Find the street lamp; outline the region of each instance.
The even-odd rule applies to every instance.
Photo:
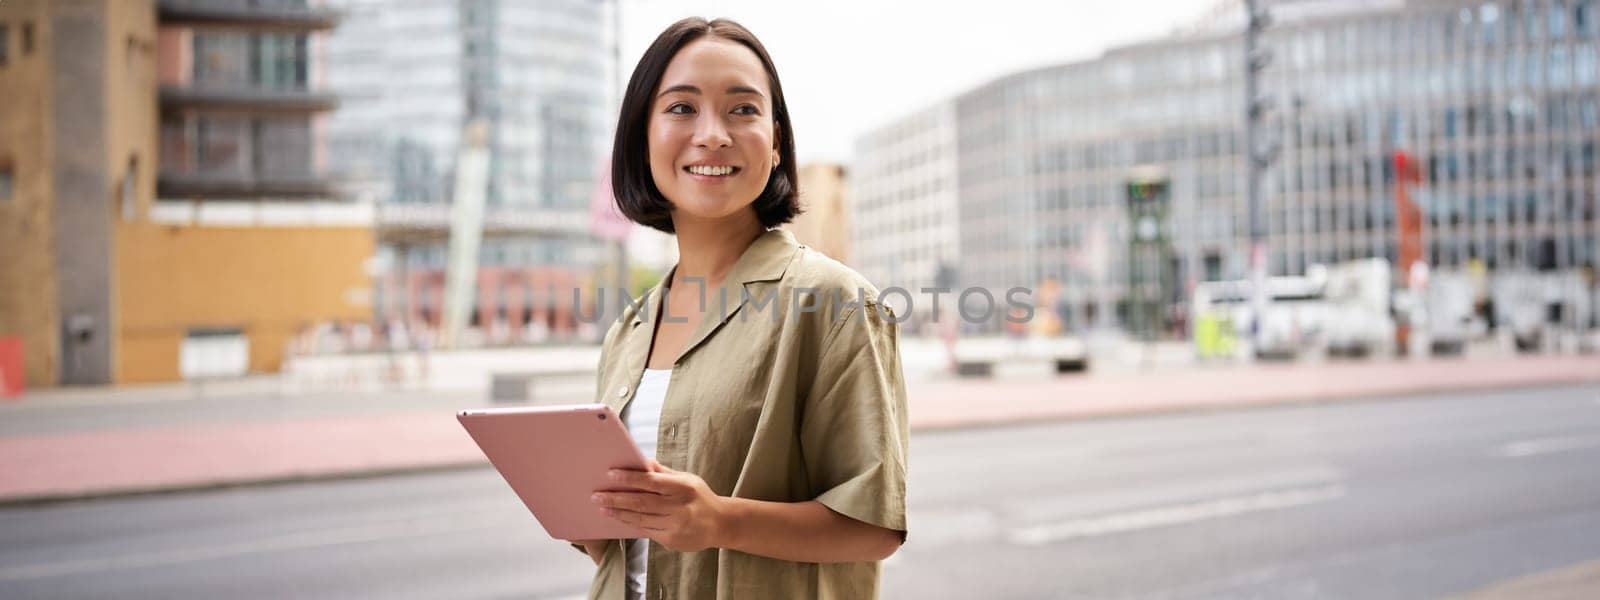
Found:
[[[1266,306],[1267,259],[1266,234],[1262,203],[1262,180],[1268,167],[1276,160],[1276,143],[1265,142],[1260,130],[1272,100],[1260,92],[1260,74],[1272,61],[1272,52],[1260,46],[1260,35],[1270,23],[1270,15],[1260,0],[1245,0],[1248,21],[1244,38],[1245,43],[1247,140],[1248,190],[1250,239],[1251,317],[1251,341],[1253,347],[1259,347],[1262,319]]]

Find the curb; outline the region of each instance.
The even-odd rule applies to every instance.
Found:
[[[978,418],[929,422],[911,425],[912,431],[938,432],[1001,428],[1026,424],[1103,421],[1135,417],[1154,417],[1225,413],[1337,404],[1374,404],[1389,398],[1409,399],[1446,394],[1503,392],[1510,390],[1537,390],[1595,384],[1600,384],[1600,375],[1589,377],[1580,377],[1532,382],[1469,386],[1440,386],[1336,396],[1328,395],[1237,403],[1202,403],[1186,405],[1133,407],[1100,411],[1090,410],[1079,412],[1062,411],[1058,414],[998,415],[992,418]]]
[[[0,497],[0,508],[45,507],[109,499],[121,499],[164,496],[194,492],[206,492],[251,487],[264,487],[335,481],[372,479],[390,476],[452,472],[491,467],[487,459],[480,462],[458,462],[345,471],[240,479],[140,487],[131,487],[98,491],[93,490],[11,497]]]

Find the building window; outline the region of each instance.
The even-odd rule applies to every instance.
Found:
[[[0,22],[0,67],[4,67],[7,61],[9,47],[8,40],[8,29],[6,25]]]
[[[137,217],[137,185],[138,163],[137,157],[131,157],[129,163],[128,168],[121,182],[119,198],[122,220],[129,222],[134,221]]]
[[[27,22],[22,25],[21,30],[21,55],[26,56],[32,53],[34,42],[34,30],[32,22]]]
[[[196,86],[204,86],[214,84],[241,84],[247,80],[248,68],[248,47],[245,35],[229,32],[196,32],[193,36],[193,79]]]
[[[250,148],[249,139],[249,124],[247,120],[234,117],[205,117],[198,120],[196,165],[202,172],[217,173],[230,172],[241,176],[250,163],[247,154]]]
[[[253,46],[254,56],[251,81],[258,86],[274,89],[302,89],[306,88],[308,60],[307,37],[303,35],[266,33],[256,35]]]
[[[309,58],[308,39],[304,34],[261,33],[253,34],[227,31],[198,32],[194,36],[194,81],[198,85],[258,87],[272,89],[303,89],[307,87]]]
[[[0,161],[0,202],[7,202],[11,200],[13,196],[14,184],[14,172],[12,164],[8,161]]]
[[[1548,7],[1548,19],[1550,39],[1555,40],[1560,40],[1566,36],[1566,15],[1567,8],[1558,2],[1553,4]]]
[[[310,121],[303,118],[260,118],[252,123],[253,153],[253,172],[263,175],[308,175],[310,170],[310,157],[314,154]]]

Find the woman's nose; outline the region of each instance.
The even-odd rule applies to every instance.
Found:
[[[731,138],[721,120],[713,116],[704,116],[697,121],[693,143],[698,147],[718,148],[731,146]]]

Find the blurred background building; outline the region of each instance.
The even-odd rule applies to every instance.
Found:
[[[21,336],[29,385],[128,383],[275,370],[291,337],[314,321],[365,318],[370,310],[363,264],[372,253],[370,213],[340,200],[325,175],[319,121],[338,101],[319,89],[318,36],[336,26],[336,15],[304,0],[65,0],[0,2],[0,86],[8,91],[0,143],[0,224],[7,247],[0,258],[0,334]]]
[[[850,232],[850,225],[852,214],[849,191],[846,186],[846,174],[845,167],[836,163],[820,162],[803,165],[799,168],[799,185],[801,202],[804,212],[786,227],[794,233],[798,241],[817,250],[838,261],[847,263],[852,260]]]
[[[125,276],[121,282],[125,357],[119,381],[144,381],[276,371],[295,336],[323,321],[365,321],[370,313],[371,294],[365,267],[372,253],[371,210],[340,194],[327,170],[326,122],[340,102],[327,88],[323,44],[339,23],[338,14],[316,0],[157,0],[158,48],[156,58],[160,105],[160,167],[156,201],[146,223],[132,228],[117,253]]]
[[[1410,185],[1422,214],[1421,246],[1436,275],[1462,272],[1475,278],[1480,313],[1491,323],[1528,318],[1580,328],[1596,326],[1593,270],[1597,255],[1595,146],[1600,134],[1600,3],[1593,0],[1479,0],[1341,1],[1265,1],[1273,18],[1261,41],[1272,57],[1264,72],[1266,152],[1274,158],[1264,177],[1269,269],[1273,276],[1305,275],[1311,267],[1375,257],[1397,264],[1396,189]],[[1244,279],[1249,262],[1242,2],[1222,3],[1217,16],[1170,37],[1110,50],[1098,59],[1036,69],[1000,78],[861,137],[852,182],[861,199],[855,235],[861,267],[876,279],[919,284],[939,248],[950,248],[961,283],[995,290],[1060,281],[1070,322],[1117,325],[1127,317],[1129,225],[1126,188],[1136,168],[1170,183],[1170,219],[1160,226],[1170,240],[1170,308],[1179,314],[1197,282]],[[1416,170],[1414,180],[1396,171],[1400,162]]]
[[[882,286],[895,285],[913,291],[936,286],[940,265],[953,266],[960,256],[960,230],[957,212],[957,160],[955,107],[950,101],[942,101],[870,132],[858,141],[850,181],[855,198],[854,219],[849,229],[855,251],[853,265],[870,280]]]
[[[109,382],[115,373],[117,264],[113,260],[116,240],[127,215],[140,215],[153,198],[156,150],[155,119],[155,13],[148,3],[26,1],[0,3],[0,85],[5,97],[0,115],[0,236],[5,242],[0,255],[0,334],[22,338],[26,382],[32,386],[58,382]]]
[[[527,2],[504,0],[332,0],[345,19],[328,41],[329,85],[346,104],[329,122],[330,168],[354,195],[376,203],[378,236],[376,313],[384,320],[400,319],[417,327],[438,327],[442,311],[455,162],[464,125],[478,119],[488,125],[490,168],[471,327],[494,343],[572,337],[577,329],[570,290],[592,283],[596,267],[608,260],[606,249],[590,232],[590,201],[597,173],[604,167],[610,52],[604,3],[582,0]]]

